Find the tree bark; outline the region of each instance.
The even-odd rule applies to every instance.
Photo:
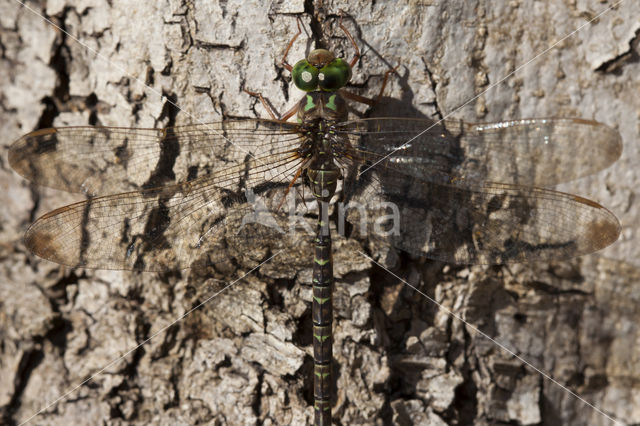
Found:
[[[498,121],[521,118],[560,116],[595,119],[619,130],[625,144],[622,160],[597,175],[562,185],[560,189],[596,200],[616,213],[624,226],[621,241],[595,255],[543,264],[492,267],[448,265],[346,238],[334,240],[334,355],[337,395],[333,408],[335,424],[501,424],[599,425],[640,423],[639,270],[638,148],[640,107],[640,4],[627,0],[588,23],[612,1],[401,1],[397,2],[335,1],[166,1],[162,2],[34,1],[25,4],[7,0],[0,4],[0,126],[4,148],[23,134],[41,127],[93,124],[134,127],[154,127],[268,115],[260,103],[242,90],[260,91],[280,113],[289,110],[300,97],[279,61],[301,18],[304,29],[287,58],[293,64],[319,40],[343,57],[351,59],[354,50],[338,26],[340,8],[345,10],[344,24],[357,41],[363,56],[354,69],[351,90],[363,96],[376,96],[386,70],[401,65],[389,81],[383,101],[366,114],[461,118],[468,121]],[[2,184],[0,294],[0,417],[4,424],[21,423],[37,413],[36,422],[50,424],[307,424],[312,422],[311,241],[304,241],[256,271],[239,255],[207,277],[194,271],[165,274],[112,271],[70,270],[29,255],[20,239],[28,224],[43,213],[82,198],[31,186],[10,170],[4,156],[0,159],[0,177]],[[467,322],[459,321],[395,277],[357,253],[364,248],[375,253],[385,266]],[[228,284],[232,286],[195,311],[189,311]],[[355,104],[353,115],[363,115],[366,109]],[[501,348],[496,342],[517,354],[526,364]]]

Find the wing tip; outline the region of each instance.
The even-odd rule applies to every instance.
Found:
[[[57,254],[59,253],[58,246],[55,242],[55,236],[40,229],[38,220],[35,223],[31,225],[24,235],[23,240],[25,245],[30,252],[43,259],[68,266],[73,266],[68,264]]]
[[[612,216],[611,220],[604,220],[592,223],[589,229],[589,234],[593,240],[598,243],[594,251],[597,251],[605,248],[616,242],[619,238],[622,230],[621,225],[617,218]]]

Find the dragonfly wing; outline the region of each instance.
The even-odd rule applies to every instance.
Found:
[[[212,174],[219,168],[242,164],[248,158],[258,158],[265,155],[294,149],[300,142],[295,125],[263,120],[230,120],[222,122],[185,126],[163,129],[142,129],[107,127],[69,127],[44,129],[27,134],[15,142],[9,149],[9,161],[12,168],[28,180],[37,184],[71,192],[83,193],[92,196],[112,194],[177,183]]]
[[[422,179],[440,182],[444,179],[454,181],[459,185],[473,185],[486,181],[538,186],[548,186],[586,176],[608,167],[621,155],[622,145],[619,133],[606,125],[589,120],[556,118],[548,119],[533,119],[481,124],[469,124],[454,120],[445,120],[436,124],[432,120],[403,118],[373,118],[341,123],[336,126],[343,133],[349,135],[356,149],[354,155],[360,161],[374,167],[383,163],[396,168],[403,173]]]
[[[283,213],[279,213],[277,207],[287,191],[290,179],[299,163],[284,155],[275,155],[248,161],[246,165],[228,168],[216,174],[180,184],[93,198],[52,211],[39,218],[28,230],[25,236],[25,244],[35,254],[48,260],[73,267],[154,271],[164,271],[189,268],[196,262],[214,264],[229,257],[229,250],[246,251],[270,241],[281,241],[289,218]],[[267,176],[271,182],[264,183]],[[245,168],[252,172],[243,173]]]
[[[412,179],[394,170],[375,170],[367,179],[366,174],[346,181],[345,194],[351,194],[346,207],[346,218],[354,225],[354,230],[366,229],[372,239],[381,241],[413,253],[448,262],[463,264],[495,264],[539,261],[569,258],[597,251],[611,244],[618,238],[620,227],[618,220],[612,213],[595,202],[573,195],[550,190],[511,184],[486,183],[473,186],[452,184],[444,185],[417,179]],[[359,209],[360,204],[368,208]]]

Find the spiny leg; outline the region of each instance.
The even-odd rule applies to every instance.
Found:
[[[301,175],[303,173],[304,169],[304,165],[300,167],[299,167],[296,173],[287,188],[283,196],[281,201],[278,205],[275,211],[279,211],[286,199],[286,198],[294,184]]]
[[[263,106],[273,120],[284,122],[290,118],[297,113],[298,109],[298,103],[293,107],[282,115],[279,114],[262,95],[261,93],[257,92],[253,92],[243,88],[243,91],[251,96],[257,97],[261,102]]]
[[[351,61],[349,65],[353,68],[354,65],[356,64],[360,57],[360,52],[359,48],[354,39],[350,33],[342,23],[344,12],[341,8],[340,11],[340,17],[339,26],[347,36],[355,50],[355,54]]]
[[[301,33],[302,32],[300,19],[298,16],[297,21],[297,25],[298,31],[293,37],[290,41],[286,48],[283,56],[281,60],[281,65],[290,72],[292,71],[292,66],[286,61],[289,51],[294,43]]]
[[[400,64],[385,73],[381,88],[375,99],[373,99],[348,92],[345,90],[341,89],[340,92],[344,97],[357,102],[373,106],[379,102],[382,97],[388,81],[389,75],[394,72],[399,68]],[[339,26],[347,36],[355,50],[355,54],[350,63],[350,67],[354,68],[354,66],[360,58],[361,54],[358,46],[351,34],[342,23],[344,12],[341,8],[340,13],[340,17]]]
[[[376,105],[380,101],[382,97],[388,81],[390,74],[395,72],[399,68],[400,64],[395,67],[385,72],[383,82],[380,90],[377,96],[373,99],[352,93],[347,91],[343,89],[339,90],[339,93],[346,98],[354,101],[372,106]]]
[[[286,121],[294,115],[297,111],[297,105],[286,112],[281,116],[263,96],[258,92],[253,92],[243,88],[244,92],[259,99],[271,118],[278,121]],[[299,16],[297,19],[297,25],[298,31],[292,38],[288,44],[281,60],[281,65],[290,72],[292,71],[292,67],[286,60],[289,52],[292,46],[302,32],[301,23]]]

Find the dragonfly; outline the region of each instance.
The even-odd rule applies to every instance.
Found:
[[[332,256],[332,219],[340,231],[362,236],[420,256],[458,264],[495,264],[559,260],[595,252],[617,241],[621,226],[613,213],[594,201],[547,187],[586,176],[610,166],[621,155],[622,143],[618,131],[598,122],[576,118],[544,118],[473,124],[451,119],[435,122],[426,118],[381,117],[349,119],[349,101],[373,105],[381,100],[391,70],[385,74],[378,97],[371,99],[352,93],[345,88],[361,55],[357,44],[340,19],[340,26],[356,52],[349,62],[320,47],[293,65],[286,62],[289,51],[301,32],[300,26],[283,53],[282,64],[304,95],[294,107],[280,116],[258,92],[245,91],[261,100],[271,119],[238,119],[159,129],[83,126],[35,130],[16,141],[9,150],[9,163],[16,172],[35,184],[86,195],[86,199],[42,215],[29,227],[23,239],[27,248],[39,257],[68,267],[144,271],[172,271],[218,264],[228,259],[230,252],[256,251],[257,258],[267,258],[267,251],[304,231],[299,225],[314,210],[315,231],[312,264],[312,299],[315,425],[331,425],[332,383],[332,294],[334,283]]]

